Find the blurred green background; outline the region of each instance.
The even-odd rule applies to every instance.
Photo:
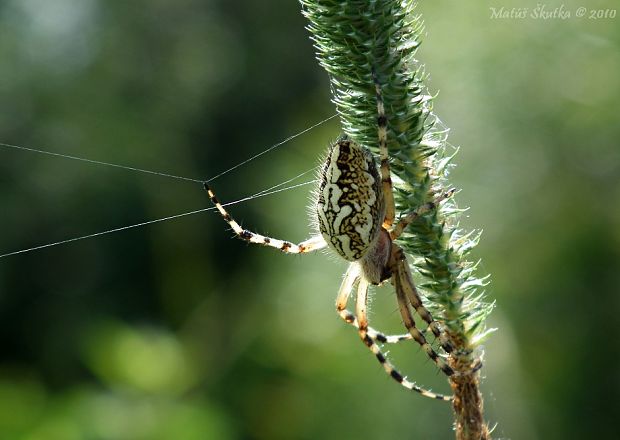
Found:
[[[291,257],[236,241],[221,218],[210,212],[16,256],[0,259],[0,439],[406,439],[452,439],[450,406],[403,392],[385,375],[356,335],[334,312],[334,297],[346,264],[324,255]],[[579,1],[545,4],[549,11],[562,4],[574,14],[570,19],[493,19],[487,3],[438,1],[420,3],[428,33],[418,55],[430,76],[430,91],[440,91],[434,109],[451,131],[450,143],[461,146],[451,181],[461,189],[459,204],[472,207],[462,224],[486,231],[473,258],[482,258],[482,271],[493,274],[488,296],[498,303],[488,325],[500,328],[486,344],[483,390],[487,417],[498,439],[615,438],[619,407],[620,223],[620,19],[574,18]],[[332,114],[326,74],[317,66],[298,3],[273,0],[201,1],[0,0],[0,141],[201,179],[215,174]],[[0,148],[0,254],[210,206],[201,185]],[[340,130],[334,120],[213,182],[223,201],[241,198],[308,170]],[[230,211],[249,228],[297,241],[308,235],[308,186],[235,206]],[[409,377],[439,392],[450,392],[445,380],[413,344],[390,348],[390,355]],[[374,296],[371,320],[381,329],[400,331],[393,290],[381,287]],[[494,7],[535,8],[538,2],[509,0]],[[619,9],[617,1],[589,1],[588,8]]]

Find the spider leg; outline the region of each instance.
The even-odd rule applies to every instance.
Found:
[[[321,236],[316,236],[297,244],[287,241],[261,235],[242,228],[232,217],[226,210],[219,201],[211,188],[205,182],[203,185],[210,199],[224,219],[231,227],[238,237],[250,243],[258,244],[279,249],[283,252],[296,254],[313,252],[326,246],[327,244]]]
[[[409,310],[407,302],[409,302],[416,311],[427,324],[432,333],[440,342],[441,347],[448,353],[453,353],[453,347],[447,339],[446,333],[442,331],[438,322],[433,319],[431,314],[424,306],[413,281],[410,270],[402,249],[398,248],[395,251],[397,258],[397,268],[393,275],[393,279],[400,309],[405,325],[412,335],[414,340],[420,344],[427,354],[446,376],[462,376],[472,374],[478,371],[482,366],[482,362],[478,359],[469,371],[460,371],[456,372],[441,358],[437,354],[428,343],[422,334],[415,326],[415,322]]]
[[[456,190],[453,188],[443,193],[433,201],[422,205],[402,218],[400,220],[390,231],[390,237],[394,240],[398,238],[403,232],[405,228],[419,217],[435,209],[442,201],[451,197]]]
[[[358,321],[355,315],[346,308],[351,293],[354,289],[355,285],[359,283],[361,276],[359,264],[352,262],[346,272],[336,300],[336,309],[339,316],[347,323],[359,329]],[[373,341],[383,343],[397,343],[402,341],[412,339],[411,335],[408,333],[400,335],[387,335],[368,326],[367,334]]]
[[[436,338],[438,338],[442,347],[447,353],[451,353],[454,349],[447,339],[445,333],[441,331],[441,328],[438,322],[434,320],[431,314],[423,304],[412,277],[405,255],[401,248],[395,246],[396,263],[397,267],[394,277],[397,284],[400,288],[396,287],[397,295],[400,293],[405,300],[409,302],[419,315],[428,325],[428,327]],[[443,369],[441,365],[437,365],[449,376],[454,373]]]
[[[444,401],[452,401],[453,397],[434,393],[418,386],[416,384],[409,381],[400,373],[395,368],[387,359],[380,349],[376,342],[370,336],[368,330],[367,305],[369,283],[363,278],[361,278],[357,290],[356,311],[358,324],[359,326],[358,330],[360,337],[365,344],[375,356],[387,374],[406,389],[417,392],[423,396]]]
[[[417,297],[417,292],[411,278],[406,275],[409,273],[406,260],[400,259],[397,262],[397,267],[392,279],[395,289],[400,312],[405,326],[415,340],[442,372],[448,376],[454,375],[454,370],[437,354],[421,332],[417,329],[414,318],[409,308],[410,296],[413,292]],[[435,333],[433,329],[437,329],[438,325],[432,318],[428,310],[421,305],[421,302],[415,304],[414,308],[427,323],[430,321],[429,328]]]
[[[395,217],[395,205],[392,188],[392,182],[390,172],[388,151],[387,138],[387,127],[388,121],[385,112],[384,102],[381,91],[381,87],[378,81],[375,71],[373,67],[372,75],[375,89],[377,108],[377,120],[380,158],[380,170],[382,187],[382,191],[386,208],[383,226],[387,229],[393,224]]]

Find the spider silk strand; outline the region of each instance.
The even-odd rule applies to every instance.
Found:
[[[110,167],[118,168],[130,171],[160,176],[179,180],[188,181],[202,184],[205,180],[192,178],[156,171],[96,160],[39,149],[21,146],[0,142],[0,147],[31,152],[78,161],[91,164]],[[334,114],[293,135],[292,135],[247,159],[212,177],[207,179],[206,182],[210,182],[240,167],[302,135],[323,124],[336,117],[338,115]]]
[[[0,142],[0,147],[2,147],[31,152],[98,165],[123,169],[131,171],[154,175],[203,184],[205,180],[191,178],[177,175],[107,162],[49,151],[21,146]],[[139,223],[107,230],[95,233],[54,242],[7,253],[0,254],[0,259],[11,256],[91,238],[161,222],[208,211],[215,209],[215,207],[209,207]],[[222,205],[227,206],[252,200],[258,198],[308,185],[316,181],[313,180],[283,188],[279,188],[315,170],[315,167],[289,179],[251,195]],[[242,166],[325,123],[338,116],[335,114],[273,145],[265,150],[210,178],[205,182],[210,182]]]
[[[241,162],[209,179],[205,181],[206,184],[220,177],[253,160],[277,148],[295,138],[321,125],[338,116],[337,114],[333,114],[327,118],[317,123],[294,135],[290,136],[282,141],[273,145],[265,150]]]
[[[214,210],[214,206],[209,207],[157,219],[146,221],[130,225],[111,229],[95,233],[54,242],[7,253],[0,254],[0,258],[2,258],[60,245],[91,238],[152,224],[192,215],[203,212]],[[250,196],[245,197],[231,202],[225,203],[221,206],[229,206],[245,202],[277,193],[294,189],[303,186],[315,183],[317,180],[308,181],[283,188],[273,189],[292,181],[314,170],[312,169],[284,182]]]
[[[128,166],[107,162],[90,159],[43,150],[4,143],[0,143],[1,147],[11,148],[25,151],[38,153],[73,160],[79,161],[92,164],[118,168],[143,173],[156,175],[181,180],[196,182],[202,182],[201,180],[154,171]]]

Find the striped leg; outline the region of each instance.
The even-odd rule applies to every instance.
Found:
[[[415,210],[404,217],[390,230],[390,237],[394,240],[400,237],[405,228],[419,217],[433,210],[443,201],[451,197],[454,193],[457,190],[453,188],[443,193],[433,201],[420,206]]]
[[[414,283],[406,259],[401,259],[398,264],[398,269],[393,277],[400,310],[406,327],[408,328],[414,340],[420,344],[427,354],[445,375],[454,377],[473,374],[482,368],[482,362],[478,359],[469,371],[455,371],[441,358],[437,354],[428,343],[419,330],[415,327],[415,323],[408,307],[408,301],[416,311],[427,324],[432,333],[439,341],[442,348],[448,353],[453,352],[453,347],[447,339],[447,335],[442,331],[438,322],[433,319],[430,313],[423,305]]]
[[[225,209],[219,201],[212,190],[205,182],[203,185],[211,201],[218,210],[224,219],[231,227],[238,237],[250,243],[258,244],[279,249],[283,252],[296,254],[313,252],[326,246],[327,244],[321,236],[316,236],[297,244],[287,241],[264,236],[242,228],[231,216]]]
[[[382,191],[386,207],[386,211],[383,226],[388,230],[393,223],[395,218],[395,205],[392,188],[392,184],[390,172],[387,139],[387,118],[385,114],[385,110],[380,85],[373,68],[372,76],[375,85],[375,89],[377,108],[377,115],[378,135],[380,158],[381,162],[380,166],[380,170],[382,185]]]
[[[359,324],[359,333],[360,337],[365,344],[375,356],[386,372],[389,376],[405,388],[418,393],[426,397],[444,401],[449,401],[453,400],[453,396],[446,396],[434,393],[428,390],[424,389],[409,381],[400,373],[394,367],[387,359],[380,349],[376,342],[370,336],[368,330],[367,307],[368,288],[369,286],[367,280],[361,279],[358,286],[357,295],[356,308],[357,320]]]
[[[446,333],[442,331],[438,322],[433,319],[431,314],[423,305],[412,278],[410,270],[402,249],[397,248],[395,252],[397,256],[397,268],[394,272],[393,279],[400,310],[405,325],[414,339],[434,362],[442,372],[448,376],[462,376],[472,374],[478,371],[482,366],[482,362],[478,359],[470,370],[461,372],[462,371],[455,372],[432,348],[420,330],[416,328],[414,319],[409,309],[409,303],[427,324],[432,333],[439,341],[442,348],[448,353],[453,352],[453,347],[447,339]]]
[[[393,275],[392,279],[395,289],[400,312],[405,326],[413,338],[433,361],[441,371],[448,376],[452,376],[454,371],[433,349],[424,336],[417,328],[412,314],[409,308],[412,293],[417,296],[417,292],[411,280],[408,276],[409,272],[406,260],[400,260],[397,264],[397,268]],[[433,332],[439,331],[438,324],[432,317],[428,311],[421,303],[418,296],[414,307]],[[441,337],[440,331],[436,336]],[[398,250],[402,253],[402,250]]]
[[[359,329],[359,325],[356,316],[346,308],[351,293],[360,279],[360,273],[359,264],[355,263],[351,263],[345,275],[336,300],[336,309],[339,316],[347,323]],[[381,343],[397,343],[406,340],[413,339],[409,333],[400,335],[386,335],[368,326],[367,334],[373,341]]]

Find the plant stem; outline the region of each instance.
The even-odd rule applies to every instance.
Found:
[[[419,16],[414,15],[414,0],[301,0],[303,13],[307,18],[320,65],[329,73],[333,99],[345,133],[359,144],[377,153],[377,114],[373,75],[380,84],[388,122],[388,147],[397,213],[403,215],[430,201],[450,187],[447,177],[455,152],[446,144],[447,132],[432,112],[432,97],[425,93],[423,71],[414,58],[423,24]],[[449,357],[449,363],[458,374],[449,380],[455,396],[454,405],[457,440],[491,439],[484,420],[482,397],[479,390],[479,372],[471,372],[476,362],[475,350],[490,331],[483,324],[494,306],[484,301],[484,288],[488,278],[476,275],[476,265],[465,258],[479,240],[479,231],[464,231],[458,227],[458,216],[462,211],[451,200],[427,215],[422,216],[405,230],[398,243],[410,256],[423,282],[417,285],[426,295],[426,305],[437,319],[443,323],[454,350]]]

